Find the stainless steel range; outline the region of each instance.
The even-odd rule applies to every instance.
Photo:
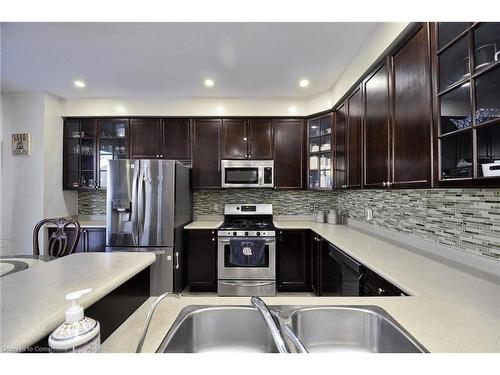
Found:
[[[276,269],[275,228],[273,224],[273,210],[271,204],[226,204],[224,211],[224,222],[218,231],[218,294],[222,296],[274,296],[276,292]]]

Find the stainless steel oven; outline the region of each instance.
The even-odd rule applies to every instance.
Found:
[[[218,259],[217,263],[218,269],[218,294],[222,296],[274,296],[276,292],[276,257],[275,228],[272,222],[272,205],[266,204],[245,205],[231,204],[225,204],[225,221],[218,231]]]
[[[219,234],[218,241],[218,295],[245,295],[249,296],[258,295],[275,295],[276,263],[276,258],[275,237],[263,237],[245,236],[243,240],[242,237],[223,237]],[[262,261],[257,264],[253,263],[243,265],[232,258],[232,252],[235,251],[233,243],[253,244],[259,242],[264,242]]]
[[[221,188],[274,188],[274,160],[221,160]]]

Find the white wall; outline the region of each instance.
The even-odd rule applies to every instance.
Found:
[[[307,110],[309,114],[319,112],[330,108],[338,102],[349,89],[367,70],[382,54],[410,23],[406,22],[402,23],[390,22],[382,22],[368,40],[364,43],[359,52],[330,90],[324,93],[309,98],[307,105]]]
[[[2,254],[32,254],[32,238],[31,234],[34,226],[38,221],[47,216],[64,216],[70,214],[76,214],[77,196],[74,192],[63,193],[61,176],[62,170],[62,123],[60,119],[61,110],[59,101],[55,98],[43,93],[2,93],[1,98],[3,111],[2,134],[4,145],[2,152],[2,159],[3,165],[1,178],[2,192],[2,204],[1,208],[2,224]],[[32,156],[13,156],[10,149],[10,138],[12,133],[21,133],[23,132],[32,133]]]
[[[95,98],[93,99],[66,99],[63,104],[63,115],[68,116],[116,116],[122,115],[155,116],[244,116],[252,115],[259,116],[276,116],[303,115],[307,114],[307,100],[280,98],[282,99],[260,99],[214,98],[170,99],[140,98]]]
[[[78,210],[77,203],[77,192],[73,191],[63,191],[62,186],[63,160],[63,130],[62,107],[62,101],[58,98],[49,94],[45,95],[44,116],[44,212],[43,216],[46,218],[63,216],[76,214]]]

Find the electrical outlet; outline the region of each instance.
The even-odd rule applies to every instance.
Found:
[[[315,205],[314,204],[310,204],[310,208],[309,206],[310,210],[310,212],[314,212],[315,210]]]
[[[371,221],[373,218],[373,210],[370,208],[365,208],[365,220],[367,221]]]

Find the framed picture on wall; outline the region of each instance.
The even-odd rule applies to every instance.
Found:
[[[14,133],[16,134],[12,134],[12,154],[15,155],[25,155],[30,156],[31,154],[31,134],[29,133]]]

